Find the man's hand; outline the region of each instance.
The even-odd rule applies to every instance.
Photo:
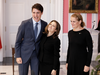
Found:
[[[19,64],[22,64],[22,59],[20,57],[15,59],[17,60],[15,61]]]

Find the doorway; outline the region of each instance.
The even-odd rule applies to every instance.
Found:
[[[50,11],[50,0],[4,0],[4,10],[5,8],[4,13],[5,11],[4,16],[5,16],[4,18],[5,32],[5,36],[4,34],[5,38],[4,36],[5,43],[4,41],[5,48],[4,46],[4,50],[3,54],[4,52],[4,57],[12,57],[12,51],[11,47],[15,45],[16,36],[18,28],[22,21],[28,19],[32,17],[31,9],[32,5],[34,5],[36,3],[41,3],[39,4],[43,5],[44,9],[42,17],[43,20],[48,22],[49,24],[50,20],[50,14],[51,16]]]

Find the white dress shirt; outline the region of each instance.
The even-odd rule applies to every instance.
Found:
[[[39,22],[34,21],[33,17],[32,19],[33,23],[33,29],[35,29],[36,22],[37,24],[38,22],[37,28],[38,26],[38,30],[36,38],[37,38],[41,30],[41,20],[37,21]]]

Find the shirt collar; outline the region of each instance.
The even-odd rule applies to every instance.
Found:
[[[33,24],[35,25],[36,23],[40,24],[40,19],[37,23],[32,17]]]

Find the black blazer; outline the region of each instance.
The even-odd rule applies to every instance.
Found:
[[[60,47],[60,41],[58,37],[57,36],[54,40],[52,36],[48,37],[46,37],[48,36],[44,34],[42,37],[40,44],[40,59],[39,57],[40,62],[44,63],[42,62],[47,63],[53,65],[53,69],[55,69],[56,70],[59,64],[59,60],[60,54],[59,55],[60,49],[59,51]]]

